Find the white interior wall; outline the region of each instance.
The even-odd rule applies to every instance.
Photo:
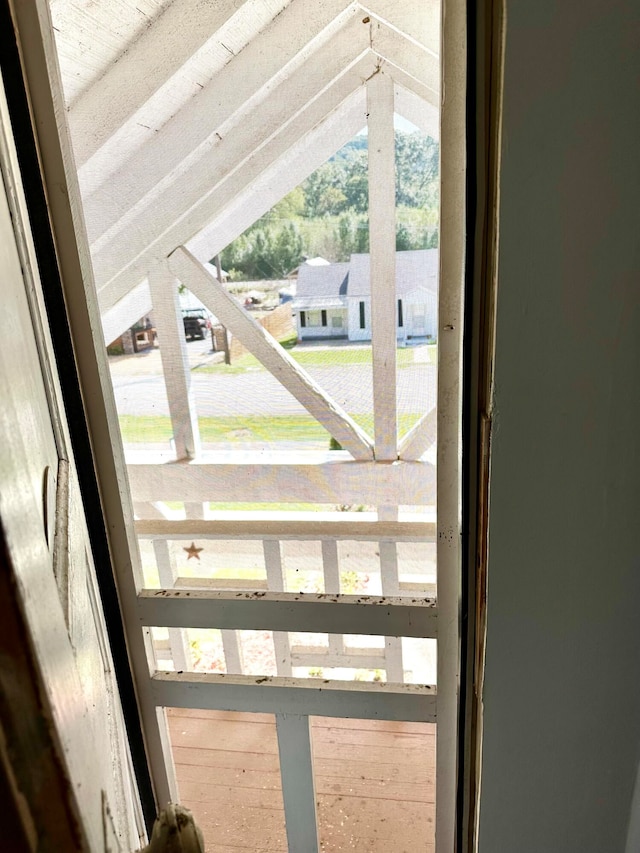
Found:
[[[586,0],[581,4],[508,0],[501,200],[495,415],[492,451],[488,623],[479,853],[614,853],[639,849],[626,842],[640,746],[640,545],[638,514],[640,483],[640,259],[638,221],[640,112],[638,32],[639,10],[636,0]]]

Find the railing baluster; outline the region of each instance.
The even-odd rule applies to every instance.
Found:
[[[160,587],[173,588],[178,575],[174,557],[166,540],[154,540],[153,546],[159,577]],[[191,670],[191,655],[186,630],[182,628],[168,628],[169,646],[175,670],[186,672]]]
[[[341,590],[340,587],[340,571],[339,566],[337,541],[335,540],[323,540],[321,544],[323,565],[324,585],[325,592],[339,594]],[[330,655],[344,655],[344,635],[329,634],[328,645],[328,650]],[[345,666],[350,662],[345,661]]]
[[[281,545],[279,540],[263,540],[263,551],[264,555],[268,589],[275,592],[284,592],[284,569],[282,561]],[[277,671],[277,675],[292,676],[292,667],[289,636],[288,632],[274,631],[273,637]]]
[[[243,674],[244,671],[243,666],[242,651],[237,630],[222,630],[221,635],[226,672],[233,674]],[[185,502],[185,515],[187,519],[195,519],[202,520],[205,516],[205,509],[207,504],[200,502]]]
[[[400,594],[398,570],[397,545],[396,541],[381,541],[379,545],[382,594],[386,596],[396,596]],[[402,647],[402,639],[398,637],[385,637],[385,651],[387,680],[396,683],[404,683],[404,667]]]

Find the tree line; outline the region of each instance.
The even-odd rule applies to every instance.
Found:
[[[307,257],[321,256],[332,262],[348,260],[352,253],[369,252],[367,149],[367,135],[357,136],[276,205],[221,253],[221,262],[232,280],[282,279]],[[396,131],[396,250],[432,248],[438,246],[439,164],[439,147],[436,141],[419,133]]]

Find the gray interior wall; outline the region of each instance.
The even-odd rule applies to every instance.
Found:
[[[640,755],[640,218],[637,211],[640,191],[640,4],[635,0],[569,2],[508,0],[496,373],[496,411],[492,455],[488,620],[480,831],[480,853],[614,853],[625,850],[634,783]]]

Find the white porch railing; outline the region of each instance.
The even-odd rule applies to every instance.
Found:
[[[221,630],[226,674],[245,675],[240,629],[272,629],[277,676],[290,677],[294,667],[366,670],[384,670],[387,682],[403,684],[406,678],[401,637],[435,637],[436,587],[433,576],[428,573],[402,580],[398,557],[398,544],[434,542],[435,526],[432,522],[365,521],[223,520],[153,518],[136,521],[138,538],[152,542],[162,589],[142,592],[139,603],[144,624],[169,629],[168,643],[155,642],[158,660],[171,660],[175,671],[191,671],[187,628],[217,628]],[[263,578],[229,577],[185,577],[178,574],[169,543],[177,541],[215,541],[222,550],[225,542],[260,541],[266,571]],[[321,552],[323,594],[295,593],[288,590],[282,544],[294,541],[319,543]],[[366,594],[344,595],[339,542],[375,543],[378,565],[367,565],[368,572],[379,572],[381,597]],[[334,629],[326,645],[292,636],[292,632],[326,634],[328,623]],[[384,647],[374,647],[357,638],[378,633],[386,638]],[[371,629],[371,607],[385,610],[377,631]],[[333,608],[329,622],[326,604],[339,604],[340,608]],[[359,615],[365,604],[368,612],[361,625]],[[230,622],[240,619],[245,621],[235,629]],[[252,601],[260,604],[252,612],[249,606]],[[291,622],[290,613],[300,614]],[[246,612],[238,616],[238,606]]]

